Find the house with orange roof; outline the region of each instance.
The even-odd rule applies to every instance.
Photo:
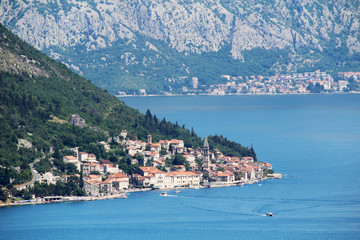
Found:
[[[177,152],[181,154],[182,153],[184,153],[188,150],[184,147],[177,147],[176,150]]]
[[[116,174],[110,175],[108,179],[106,179],[112,183],[113,192],[120,191],[124,190],[129,188],[129,177],[126,175],[122,173],[118,173]]]
[[[251,157],[247,156],[246,157],[242,157],[242,159],[240,160],[247,162],[252,162],[255,160]]]
[[[88,175],[92,172],[96,171],[102,174],[104,173],[104,166],[100,164],[94,163],[85,163],[82,165],[83,173],[85,176]]]
[[[168,140],[160,140],[159,143],[161,146],[161,148],[164,148],[168,150],[171,142]]]
[[[201,158],[202,156],[202,155],[201,151],[199,151],[197,150],[194,154],[195,157],[197,158]]]
[[[111,161],[109,160],[100,160],[100,164],[102,165],[103,164],[111,164]]]
[[[86,180],[93,180],[102,181],[102,175],[89,174],[91,175],[88,176],[83,178]]]
[[[225,162],[226,166],[227,165],[237,166],[238,165],[238,161],[230,159],[227,159]]]
[[[140,167],[138,168],[139,170],[141,175],[143,176],[147,176],[149,174],[163,174],[164,172],[155,167]]]
[[[189,164],[191,169],[198,169],[199,167],[197,163],[195,162],[197,161],[190,161]]]
[[[174,165],[174,168],[178,170],[176,171],[186,171],[186,167],[183,165]]]
[[[216,181],[221,182],[225,182],[229,183],[234,181],[235,180],[234,173],[230,172],[225,172],[219,171],[217,172],[210,172],[210,176],[216,180]]]
[[[93,163],[97,163],[98,162],[96,158],[96,155],[91,153],[89,154],[88,155],[87,162]]]
[[[183,140],[173,139],[172,138],[171,143],[174,148],[180,148],[184,147],[184,144]]]
[[[256,178],[255,171],[253,167],[253,166],[250,165],[246,163],[244,164],[243,165],[244,168],[242,168],[248,172],[248,179],[250,179],[251,180]]]
[[[119,171],[119,166],[116,164],[105,164],[101,165],[104,167],[104,173],[108,174],[112,174],[119,173],[120,169]]]
[[[190,148],[187,148],[188,153],[190,154],[194,154],[195,153],[194,149]]]
[[[78,160],[79,159],[73,156],[64,156],[63,159],[65,163],[72,163],[76,166],[79,171],[80,171],[81,167],[81,162]]]
[[[154,143],[150,145],[151,151],[156,152],[160,152],[161,148],[161,145],[158,143]]]
[[[165,172],[164,172],[160,170],[155,167],[140,167],[139,166],[138,171],[141,176],[142,177],[137,178],[136,180],[138,184],[144,186],[148,187],[165,188],[164,182],[165,178]]]
[[[190,164],[193,162],[195,162],[195,156],[191,154],[183,154],[183,155]]]
[[[267,169],[272,169],[272,165],[270,163],[266,162],[263,163],[263,164],[266,170]]]
[[[148,187],[152,187],[151,183],[151,179],[150,178],[154,176],[149,176],[145,177],[139,174],[133,174],[132,177],[133,181],[135,181],[137,185],[137,186]]]
[[[100,182],[99,186],[100,188],[99,192],[105,195],[108,195],[112,193],[112,183],[110,181],[106,180],[101,182]]]
[[[133,140],[125,140],[123,143],[124,146],[127,147],[141,149],[145,149],[147,144],[145,142]]]
[[[78,155],[78,160],[82,162],[83,163],[97,163],[96,155],[95,155],[91,153],[90,154],[86,152],[79,152]]]
[[[96,180],[84,179],[84,189],[88,195],[95,196],[99,196],[100,194],[100,186],[101,180]]]
[[[152,159],[154,161],[158,161],[160,159],[160,155],[159,152],[155,151],[156,152],[151,152],[149,155],[150,159]]]
[[[223,158],[224,157],[223,153],[222,153],[219,151],[215,151],[215,154],[216,158]],[[215,150],[215,149],[214,148],[214,150]]]
[[[81,162],[87,160],[88,158],[88,153],[84,152],[79,152],[78,155],[79,162],[80,160]]]
[[[120,172],[118,173],[112,174],[108,176],[108,179],[112,179],[125,178],[130,178],[124,173]]]
[[[160,170],[155,167],[139,167],[139,174],[134,174],[133,177],[136,181],[138,185],[149,187],[166,188],[173,188],[176,186],[184,186],[197,187],[200,185],[201,175],[200,173],[191,171],[180,171],[168,172],[166,173]]]
[[[142,150],[138,148],[134,147],[128,147],[127,146],[126,151],[129,155],[134,156],[135,154],[142,153]]]
[[[154,161],[149,164],[153,167],[161,167],[165,166],[165,162],[160,160],[156,160],[158,161]]]
[[[198,172],[190,171],[176,171],[174,172],[170,172],[166,173],[165,183],[165,187],[167,188],[182,187],[199,187],[200,185],[201,178],[202,174]]]
[[[107,195],[121,191],[128,188],[129,186],[129,177],[126,175],[122,173],[111,174],[105,181],[102,181],[102,176],[100,175],[89,175],[88,177],[84,177],[84,188],[87,193],[88,194],[93,196],[106,195]]]

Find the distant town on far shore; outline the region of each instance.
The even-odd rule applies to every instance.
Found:
[[[157,95],[238,95],[247,94],[252,95],[275,94],[299,94],[322,93],[335,93],[360,92],[360,72],[338,72],[337,76],[335,79],[329,74],[318,70],[314,72],[310,72],[287,74],[276,74],[273,76],[237,76],[223,75],[222,77],[225,83],[209,85],[199,85],[199,81],[198,77],[192,77],[191,86],[182,86],[182,90],[180,92],[174,91],[169,85],[169,91],[160,93]],[[147,94],[146,89],[139,89],[131,93],[122,91],[119,91],[117,97],[136,96],[151,96]]]

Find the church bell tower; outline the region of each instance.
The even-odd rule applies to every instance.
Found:
[[[209,168],[210,166],[211,160],[210,162],[209,147],[208,139],[209,138],[205,137],[203,149],[203,161],[202,168],[203,170]]]

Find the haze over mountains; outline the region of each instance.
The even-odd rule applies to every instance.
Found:
[[[0,22],[29,43],[58,60],[63,62],[101,87],[115,93],[120,90],[128,90],[144,88],[149,92],[169,91],[191,83],[191,77],[199,77],[200,84],[207,84],[221,81],[221,74],[239,75],[260,74],[264,75],[279,72],[310,71],[317,69],[330,72],[358,70],[360,65],[360,39],[359,30],[360,10],[358,1],[338,0],[313,0],[297,1],[293,0],[259,1],[248,0],[238,1],[225,1],[217,0],[201,1],[179,0],[140,0],[136,1],[96,0],[90,1],[52,0],[34,1],[3,0],[0,4]]]

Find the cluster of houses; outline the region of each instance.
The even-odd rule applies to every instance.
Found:
[[[206,186],[208,187],[220,185],[232,185],[242,183],[252,182],[263,178],[268,170],[272,168],[272,164],[254,161],[252,157],[230,157],[226,156],[217,149],[210,151],[207,138],[205,139],[203,147],[194,149],[185,147],[183,140],[174,139],[168,140],[162,140],[153,144],[151,135],[148,136],[147,142],[127,139],[127,131],[123,130],[120,137],[116,138],[123,148],[132,158],[132,164],[139,164],[138,170],[131,176],[124,174],[117,164],[112,163],[108,160],[97,160],[94,154],[83,152],[78,152],[75,147],[75,156],[65,156],[63,160],[67,163],[73,163],[83,173],[84,187],[85,191],[90,195],[94,196],[120,194],[131,187],[138,188],[155,188],[164,189],[180,187],[185,187],[200,188]],[[175,154],[181,154],[189,164],[169,166],[166,162]]]
[[[215,84],[201,89],[197,89],[197,79],[193,80],[193,89],[188,89],[184,86],[183,91],[189,93],[216,95],[241,94],[306,94],[311,92],[308,88],[309,84],[314,84],[312,85],[320,84],[325,91],[337,91],[342,92],[347,87],[348,81],[344,80],[334,81],[330,74],[318,70],[313,72],[286,74],[276,74],[273,76],[238,76],[222,75],[228,81],[224,84]]]
[[[198,77],[192,77],[192,88],[185,87],[184,85],[182,90],[186,94],[224,95],[235,94],[306,94],[311,92],[308,88],[309,84],[314,84],[312,85],[320,84],[324,91],[342,92],[347,88],[349,83],[348,79],[353,78],[354,81],[360,83],[360,72],[339,72],[337,76],[341,79],[335,82],[330,74],[318,70],[314,72],[310,72],[287,74],[276,74],[273,76],[237,76],[223,75],[222,77],[228,81],[224,84],[216,84],[208,86],[198,86]]]
[[[315,85],[319,83],[323,91],[339,93],[346,91],[349,91],[349,80],[357,82],[360,86],[360,72],[338,72],[338,77],[335,81],[330,74],[318,70],[314,72],[310,72],[286,74],[280,74],[278,73],[273,76],[237,76],[223,75],[222,78],[226,80],[226,83],[209,85],[200,85],[198,77],[192,77],[191,85],[183,85],[181,90],[183,94],[190,95],[229,95],[252,94],[307,94],[312,92],[308,87],[311,84]],[[142,96],[146,96],[147,94],[145,89],[141,89],[136,93],[128,95],[124,92],[118,92],[118,97],[130,96],[134,96],[138,95]],[[172,89],[169,85],[169,92],[161,92],[165,95],[172,95]]]
[[[106,195],[113,194],[117,194],[122,192],[129,187],[129,176],[123,173],[117,164],[113,164],[108,160],[102,160],[98,161],[95,155],[90,153],[82,152],[78,152],[78,148],[74,148],[74,155],[66,156],[65,155],[63,159],[65,163],[73,163],[77,168],[77,169],[83,173],[84,187],[85,191],[90,195],[94,196],[98,196],[102,194]]]

